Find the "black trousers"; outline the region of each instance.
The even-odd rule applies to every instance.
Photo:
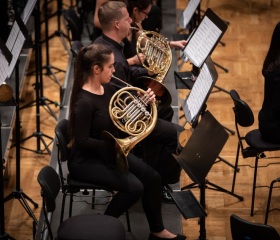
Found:
[[[161,232],[164,228],[161,210],[161,177],[156,171],[142,160],[131,154],[128,155],[129,172],[124,172],[120,170],[107,167],[101,159],[86,159],[82,162],[69,162],[68,165],[69,171],[72,176],[79,180],[102,185],[118,192],[112,199],[107,208],[105,214],[110,216],[119,217],[142,197],[142,205],[148,221],[151,232]]]
[[[152,133],[140,144],[137,150],[137,156],[141,156],[147,163],[159,173],[162,179],[162,184],[172,184],[177,183],[180,179],[181,167],[178,163],[174,158],[172,154],[176,154],[176,151],[178,147],[178,137],[179,133],[185,129],[179,125],[173,123],[159,118],[156,126]]]

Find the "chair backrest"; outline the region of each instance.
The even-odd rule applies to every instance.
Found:
[[[74,58],[76,59],[80,50],[85,46],[79,41],[74,41],[71,46],[71,51],[73,55]]]
[[[263,224],[253,223],[245,220],[233,214],[230,216],[230,220],[232,239],[235,240],[262,240],[266,239],[273,240],[280,240],[280,237],[278,233],[272,226]]]
[[[65,181],[66,177],[64,177],[62,163],[67,161],[70,155],[70,148],[67,146],[70,141],[69,122],[69,120],[65,119],[61,119],[57,124],[55,128],[56,141],[57,151],[57,161],[59,170],[60,184],[61,182],[62,191],[64,191],[67,186]]]
[[[252,111],[248,104],[242,100],[241,100],[239,95],[235,90],[231,90],[230,93],[230,95],[234,103],[234,108],[233,108],[235,115],[235,119],[236,123],[243,127],[248,127],[254,124],[254,116]]]
[[[67,29],[71,32],[71,36],[70,40],[73,41],[79,41],[81,40],[82,30],[82,25],[79,17],[76,12],[73,8],[69,8],[63,12],[63,15],[67,23]]]
[[[67,146],[70,141],[69,122],[69,120],[65,119],[61,119],[57,124],[55,128],[55,133],[57,140],[56,144],[57,144],[59,151],[59,153],[60,161],[64,162],[68,160],[70,152],[70,148]]]
[[[54,212],[56,207],[56,205],[55,201],[58,194],[60,190],[60,180],[58,175],[54,169],[50,166],[46,166],[42,168],[37,177],[37,180],[41,187],[41,196],[43,197],[43,201],[45,204],[45,208],[47,212]]]

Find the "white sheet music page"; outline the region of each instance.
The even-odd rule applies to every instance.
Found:
[[[25,7],[23,12],[22,13],[21,17],[24,24],[26,24],[28,20],[29,19],[32,12],[36,3],[36,0],[28,0],[28,1]]]
[[[190,0],[187,6],[183,12],[182,17],[183,19],[179,21],[180,27],[185,29],[186,28],[188,23],[189,23],[192,17],[200,2],[200,0]]]
[[[185,55],[189,58],[194,65],[198,67],[201,67],[207,57],[219,38],[221,36],[222,32],[207,16],[205,16],[192,37],[188,43],[184,50]]]
[[[8,37],[7,42],[6,40],[6,45],[7,47],[10,51],[10,53],[12,49],[14,44],[15,44],[16,39],[18,36],[18,32],[19,34],[20,29],[17,22],[15,21]]]
[[[9,66],[7,74],[8,74],[8,77],[10,77],[14,69],[20,54],[25,40],[25,38],[22,32],[20,30],[16,39],[15,44],[14,44],[12,49],[11,52],[13,56],[12,60]]]
[[[188,122],[191,122],[196,115],[198,114],[201,107],[210,89],[213,82],[213,80],[210,72],[206,64],[204,64],[202,69],[198,77],[195,82],[191,91],[187,99],[186,103],[188,107],[189,113],[187,117],[189,116]]]
[[[2,85],[4,81],[5,81],[7,77],[7,73],[6,71],[8,67],[8,62],[5,57],[0,50],[0,85]]]

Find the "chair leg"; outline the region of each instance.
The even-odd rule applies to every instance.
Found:
[[[73,193],[70,194],[70,198],[69,211],[69,219],[72,215],[72,211],[73,199]]]
[[[96,197],[95,193],[96,193],[94,188],[93,190],[92,188],[92,201],[91,208],[94,209],[95,209],[95,195]]]
[[[267,224],[268,220],[268,216],[270,211],[270,207],[272,192],[273,186],[276,182],[280,182],[280,178],[276,178],[278,179],[273,180],[270,185],[269,189],[269,193],[267,203],[266,213],[265,216],[265,220],[264,224]]]
[[[255,195],[256,183],[257,175],[258,163],[259,155],[257,155],[255,160],[254,175],[253,183],[252,192],[251,210],[251,214],[249,215],[253,216],[254,214],[254,203]]]
[[[63,221],[64,217],[64,215],[65,201],[67,193],[63,193],[62,202],[61,212],[60,219],[60,225]]]
[[[128,232],[131,232],[131,227],[130,222],[129,213],[130,212],[126,211],[126,218],[127,222]]]
[[[237,148],[236,159],[234,168],[234,172],[232,184],[232,189],[231,191],[233,194],[235,186],[236,176],[238,170],[236,169],[238,169],[238,165],[240,150],[240,146],[239,142]]]

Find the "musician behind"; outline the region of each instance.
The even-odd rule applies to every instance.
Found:
[[[103,185],[117,192],[108,205],[105,214],[118,218],[135,203],[140,199],[149,224],[150,232],[149,239],[187,239],[182,235],[176,235],[165,229],[163,222],[161,210],[161,177],[156,171],[141,159],[136,157],[132,153],[128,153],[126,160],[128,169],[120,169],[117,164],[117,152],[114,141],[109,140],[105,140],[100,136],[106,131],[117,137],[120,136],[120,132],[110,116],[113,110],[109,108],[109,104],[112,98],[115,94],[120,94],[127,88],[116,91],[110,80],[115,71],[114,64],[115,61],[113,52],[110,47],[103,45],[94,44],[85,47],[79,52],[75,69],[74,81],[70,104],[70,124],[71,140],[69,146],[71,149],[71,156],[69,162],[69,171],[75,178],[85,182]],[[160,119],[156,119],[152,132],[145,138],[152,144],[157,141],[165,144],[169,148],[171,152],[175,153],[177,146],[177,132],[183,130],[183,128],[172,123]],[[148,100],[148,104],[154,104],[155,98],[154,92],[149,89],[139,94],[144,95]],[[124,116],[126,121],[130,117]],[[142,133],[146,135],[144,127]],[[152,108],[148,106],[147,109]]]

